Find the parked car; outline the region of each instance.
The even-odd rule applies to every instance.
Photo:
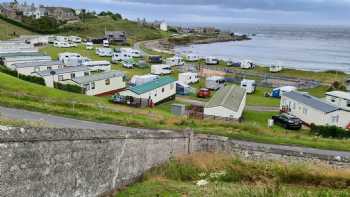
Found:
[[[209,89],[205,88],[201,88],[197,93],[197,97],[202,98],[207,98],[211,96],[211,91]]]
[[[302,120],[296,117],[286,113],[282,113],[282,114],[275,116],[272,117],[272,120],[273,118],[275,124],[278,125],[282,126],[283,128],[293,130],[297,130],[301,129],[302,125]]]

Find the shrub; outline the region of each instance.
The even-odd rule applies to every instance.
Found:
[[[79,86],[70,84],[64,84],[55,82],[54,85],[55,88],[66,91],[76,93],[84,93],[84,89]]]
[[[338,139],[346,138],[350,138],[350,132],[345,130],[345,129],[340,128],[335,126],[319,126],[312,124],[311,127],[311,132],[321,136],[323,137],[330,138],[330,137],[335,138],[340,138]]]
[[[16,71],[8,69],[2,66],[0,66],[0,72],[2,72],[9,75],[16,77],[20,78],[19,79],[34,83],[41,85],[45,85],[45,80],[43,78],[34,76],[29,76],[20,74]]]

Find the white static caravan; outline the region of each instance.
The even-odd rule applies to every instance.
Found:
[[[165,76],[166,77],[161,77],[157,79],[143,84],[138,86],[130,87],[126,90],[120,93],[121,96],[130,96],[136,98],[147,99],[154,104],[156,104],[163,101],[168,100],[174,99],[176,94],[176,81],[173,77]]]
[[[52,60],[51,57],[37,52],[31,53],[33,52],[20,52],[18,53],[1,53],[0,56],[0,64],[2,64],[9,68],[14,64],[19,63],[35,62],[50,61]]]
[[[54,87],[54,82],[64,82],[68,80],[71,80],[75,78],[90,75],[90,71],[88,67],[82,66],[79,66],[75,67],[66,67],[59,69],[42,71],[33,73],[34,76],[42,77],[45,81],[46,86],[50,87]]]
[[[139,58],[143,56],[141,52],[141,51],[131,48],[120,48],[120,52],[123,53],[128,54],[132,57],[135,58]]]
[[[254,63],[252,61],[248,60],[243,60],[241,63],[241,68],[244,69],[252,69],[256,67]]]
[[[69,36],[68,39],[70,42],[77,43],[81,43],[82,41],[81,37],[75,36]]]
[[[288,113],[295,116],[299,118],[304,122],[309,125],[313,124],[325,126],[326,125],[331,125],[339,127],[344,128],[350,129],[350,112],[342,109],[338,107],[320,99],[312,96],[306,93],[297,92],[293,91],[289,92],[283,94],[281,98],[281,102],[280,106],[282,110],[288,111]]]
[[[215,94],[205,106],[204,109],[204,115],[207,117],[215,117],[233,120],[240,120],[241,118],[246,105],[246,99],[247,95],[245,90],[237,86],[226,86],[215,93]]]
[[[118,63],[120,61],[127,61],[132,59],[132,56],[130,54],[124,53],[113,53],[112,58],[112,62],[114,63]]]
[[[195,62],[200,60],[201,58],[199,55],[195,54],[187,54],[185,57],[186,60],[190,62]]]
[[[185,63],[182,59],[181,57],[177,56],[169,58],[166,59],[166,64],[170,65],[171,66],[183,66]]]
[[[130,83],[130,84],[138,86],[139,85],[141,85],[155,80],[159,78],[159,76],[157,75],[147,74],[149,75],[135,75],[131,78]]]
[[[82,57],[80,54],[76,53],[60,53],[59,56],[59,61],[60,61],[66,66],[79,66],[83,64],[84,62],[89,61],[89,59],[85,57]]]
[[[54,42],[53,46],[59,48],[70,48],[71,46],[72,45],[68,42],[66,42],[54,41]]]
[[[279,65],[272,65],[269,67],[269,71],[272,73],[274,73],[281,72],[283,68],[283,67]]]
[[[205,61],[207,65],[218,65],[219,63],[219,59],[214,57],[206,57]]]
[[[34,62],[18,63],[11,65],[10,69],[15,70],[20,74],[25,75],[31,75],[35,72],[38,72],[48,70],[58,69],[63,68],[63,64],[59,61],[46,61],[38,62],[36,61]]]
[[[152,65],[151,68],[151,74],[158,75],[164,75],[171,74],[172,72],[171,66],[166,64],[160,64],[156,65]]]
[[[86,61],[88,62],[84,62],[82,65],[87,67],[92,71],[110,71],[111,69],[111,63],[108,61]]]
[[[104,72],[87,76],[80,77],[72,79],[72,83],[81,87],[85,89],[85,94],[90,96],[103,95],[112,94],[125,88],[127,84],[123,81],[124,75],[125,74],[119,71],[107,71],[109,72]]]
[[[338,91],[330,91],[332,92],[328,92],[324,95],[326,95],[326,101],[333,105],[334,105],[342,109],[350,111],[350,92]]]
[[[178,80],[179,81],[183,83],[188,85],[189,84],[197,83],[199,80],[199,78],[198,73],[191,72],[188,72],[184,73],[179,73]]]
[[[245,89],[248,94],[251,94],[255,92],[256,88],[256,81],[254,80],[247,80],[245,79],[241,81],[241,88]]]
[[[85,45],[87,50],[93,50],[94,49],[94,45],[93,42],[86,42]]]
[[[214,76],[206,78],[206,88],[212,90],[217,90],[225,86],[225,78],[220,76]]]
[[[102,57],[112,57],[113,55],[113,49],[109,48],[96,48],[96,55],[98,55]]]
[[[34,48],[35,47],[31,44],[26,43],[23,41],[0,41],[0,53],[9,53],[26,52],[38,52],[38,50]]]

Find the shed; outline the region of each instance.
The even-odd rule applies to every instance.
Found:
[[[234,86],[227,86],[223,88],[220,89],[210,100],[205,106],[204,109],[204,115],[208,117],[216,117],[228,119],[239,120],[242,116],[246,103],[246,91],[242,88],[232,85]]]

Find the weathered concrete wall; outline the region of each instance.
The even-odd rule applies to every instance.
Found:
[[[14,129],[16,130],[0,131],[0,196],[32,197],[43,196],[57,197],[86,196],[97,196],[129,183],[144,173],[144,171],[169,159],[169,157],[175,154],[185,154],[188,150],[188,140],[183,134],[171,133],[161,133],[149,131],[127,131],[97,131],[81,130],[59,129]]]

